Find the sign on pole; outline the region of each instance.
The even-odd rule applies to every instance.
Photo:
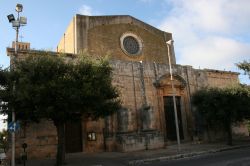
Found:
[[[13,132],[14,132],[20,129],[20,124],[17,122],[10,122],[8,125],[8,131]]]

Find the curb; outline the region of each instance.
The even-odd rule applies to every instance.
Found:
[[[221,152],[226,151],[237,149],[250,147],[250,144],[246,144],[248,145],[240,145],[229,147],[227,147],[216,149],[207,150],[203,151],[188,153],[179,154],[175,155],[165,156],[155,158],[145,159],[133,160],[128,162],[128,166],[138,166],[144,164],[148,164],[154,162],[164,161],[175,160],[185,158],[189,158],[202,155],[208,154]]]

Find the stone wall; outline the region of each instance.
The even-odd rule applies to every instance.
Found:
[[[205,69],[203,70],[195,70],[195,76],[197,80],[197,88],[206,87],[217,87],[221,88],[229,86],[232,86],[239,83],[239,81],[238,77],[239,73],[227,71],[213,70],[209,69]]]
[[[205,69],[204,72],[206,72],[207,76],[207,81],[209,86],[213,87],[217,87],[222,88],[227,86],[231,86],[239,83],[238,76],[238,74],[233,72],[226,71],[210,70]]]
[[[63,34],[59,43],[57,47],[57,52],[66,53],[74,53],[72,54],[76,53],[76,26],[75,19],[76,19],[74,16],[73,18],[64,34]]]
[[[167,58],[167,52],[168,54],[167,46],[165,42],[172,39],[172,34],[162,31],[151,26],[145,23],[130,16],[90,16],[76,15],[71,22],[68,27],[66,31],[59,42],[57,51],[61,52],[72,53],[80,53],[84,51],[88,51],[90,55],[97,56],[103,56],[108,54],[111,58],[116,59],[130,61],[144,61],[162,63],[168,63]],[[125,32],[130,32],[135,34],[142,39],[142,53],[138,56],[128,56],[122,51],[120,43],[120,38]],[[175,57],[170,51],[172,63],[176,64]],[[174,49],[170,48],[172,50]]]
[[[143,150],[143,149],[164,147],[165,143],[164,138],[167,132],[166,129],[163,96],[172,96],[172,90],[170,86],[169,66],[155,63],[146,63],[123,61],[111,61],[111,65],[114,69],[113,76],[113,84],[119,88],[123,105],[126,109],[122,111],[123,118],[127,120],[124,121],[117,120],[123,123],[121,126],[126,126],[122,131],[122,133],[117,133],[117,149],[124,151]],[[184,140],[190,140],[190,137],[193,125],[189,104],[190,99],[187,90],[186,82],[185,77],[186,79],[185,67],[176,64],[173,69],[175,77],[176,95],[182,97],[182,117],[184,133]],[[145,103],[150,107],[146,113],[143,108]],[[157,81],[160,85],[160,88],[156,86]],[[147,115],[142,115],[144,111]]]
[[[89,120],[82,120],[82,150],[86,152],[115,151],[133,151],[138,150],[159,148],[165,146],[167,139],[166,123],[163,96],[173,96],[169,71],[169,66],[165,64],[152,62],[142,62],[118,60],[111,60],[110,63],[113,69],[113,85],[119,89],[123,108],[116,113],[109,117],[95,121]],[[190,95],[201,87],[214,86],[221,87],[238,83],[238,73],[213,70],[198,70],[194,69],[190,66],[173,65],[173,72],[176,95],[181,98],[181,107],[182,121],[184,136],[184,140],[191,140],[194,128],[194,123],[193,114],[191,110]],[[22,151],[21,146],[24,142],[28,144],[27,152],[29,158],[43,158],[55,156],[57,140],[56,131],[52,123],[48,121],[43,121],[38,124],[33,123],[29,124],[25,127],[23,126],[21,131],[17,134],[17,157]],[[19,58],[25,57],[28,53],[35,54],[39,54],[39,51],[30,50],[22,51]],[[96,141],[89,141],[86,134],[90,132],[96,132]],[[75,56],[69,54],[67,60],[72,60]],[[8,55],[12,55],[14,49],[9,49]]]
[[[16,158],[20,158],[23,151],[22,144],[25,143],[28,145],[26,149],[26,151],[28,155],[28,159],[33,158],[54,158],[56,153],[57,143],[57,138],[56,129],[51,121],[40,120],[42,121],[39,123],[21,123],[21,129],[17,132],[16,137]]]
[[[111,58],[110,63],[113,69],[113,85],[117,87],[120,93],[120,97],[122,102],[122,108],[112,115],[103,119],[99,119],[94,121],[90,119],[82,119],[81,125],[82,147],[82,151],[87,152],[114,151],[124,151],[122,152],[159,148],[164,147],[169,141],[167,138],[168,132],[164,104],[164,97],[169,96],[173,96],[173,90],[171,87],[170,72],[168,62],[168,53],[170,54],[173,66],[173,81],[175,89],[175,95],[180,98],[181,108],[181,117],[184,139],[184,141],[192,140],[194,128],[194,116],[192,110],[191,99],[191,95],[199,89],[203,87],[223,87],[238,83],[238,73],[214,70],[200,70],[194,69],[190,66],[176,65],[173,45],[169,51],[165,42],[172,39],[172,34],[160,30],[149,25],[130,16],[88,16],[76,15],[71,22],[59,43],[57,48],[57,52],[51,53],[56,55],[60,52],[69,53],[65,61],[77,60],[75,53],[80,53],[85,50],[94,57],[109,54]],[[55,156],[57,140],[56,131],[54,125],[49,121],[43,121],[38,124],[32,123],[23,128],[17,136],[17,157],[22,151],[21,146],[24,142],[28,144],[28,158],[47,158]],[[127,32],[135,34],[142,40],[142,50],[139,55],[135,56],[128,55],[122,50],[120,40],[121,36]],[[25,56],[32,54],[40,54],[44,53],[43,51],[31,50],[20,50],[18,59],[25,58]],[[88,133],[95,132],[96,140],[88,141]],[[9,48],[7,51],[12,61],[14,50]]]
[[[83,125],[87,125],[85,126],[85,130],[83,132],[85,133],[85,137],[83,137],[84,146],[83,147],[83,151],[88,152],[100,152],[104,151],[104,138],[103,129],[105,128],[104,124],[104,120],[102,119],[96,120],[92,120],[90,119],[86,122],[83,121],[82,123],[86,123]],[[89,141],[87,138],[87,133],[89,133],[90,132],[94,132],[96,135],[96,140],[94,141]]]
[[[105,25],[99,26],[89,29],[88,34],[88,52],[92,55],[102,56],[108,53],[112,58],[121,60],[132,61],[145,61],[152,62],[154,61],[158,63],[166,63],[167,57],[167,48],[164,40],[164,36],[158,36],[144,29],[133,24],[116,24],[112,25]],[[122,49],[121,50],[120,37],[127,32],[132,32],[139,36],[142,39],[143,43],[142,53],[138,56],[128,56],[124,53]]]

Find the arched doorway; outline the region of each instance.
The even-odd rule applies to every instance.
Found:
[[[179,75],[175,75],[173,76],[174,92],[171,86],[171,81],[170,76],[171,75],[168,74],[164,75],[158,79],[155,85],[157,89],[157,93],[160,100],[159,102],[160,104],[160,111],[162,122],[162,130],[164,134],[165,140],[165,142],[177,141],[176,131],[175,118],[174,114],[174,110],[173,95],[175,96],[177,112],[179,128],[180,139],[182,140],[187,138],[188,133],[187,128],[187,112],[189,111],[188,104],[189,101],[187,92],[186,87],[186,81]]]

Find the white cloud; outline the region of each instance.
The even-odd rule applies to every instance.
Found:
[[[172,32],[175,42],[175,46],[177,59],[177,63],[193,65],[194,67],[222,69],[230,70],[235,69],[234,64],[245,59],[250,59],[250,35],[249,33],[250,21],[248,21],[250,17],[250,0],[178,0],[180,1],[172,0],[164,0],[169,2],[173,5],[169,15],[161,22],[160,29],[168,32]]]
[[[228,70],[235,69],[235,63],[241,61],[245,58],[249,57],[250,51],[250,44],[248,43],[244,43],[238,42],[232,39],[214,36],[210,37],[207,37],[204,39],[190,44],[180,50],[180,54],[179,61],[180,64],[191,64],[196,68],[200,66],[204,68],[209,68],[222,69],[220,70],[226,69]]]
[[[87,5],[82,5],[80,9],[79,10],[79,14],[85,15],[89,15],[90,16],[94,14],[94,13],[93,9],[89,6]]]

